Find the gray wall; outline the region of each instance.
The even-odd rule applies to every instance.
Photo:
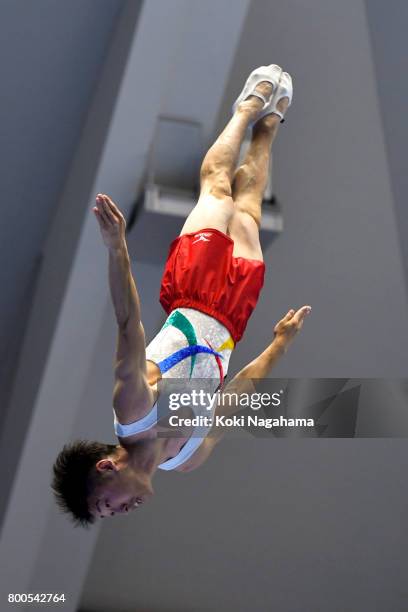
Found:
[[[407,504],[402,466],[407,462],[406,441],[262,440],[228,440],[199,472],[183,475],[178,474],[160,475],[156,488],[156,500],[133,517],[123,517],[104,526],[89,573],[81,609],[94,612],[204,612],[218,610],[296,612],[405,612],[408,593],[405,576],[408,559],[405,523]]]
[[[9,262],[0,268],[0,402],[4,409],[10,390],[21,340],[30,307],[37,275],[41,264],[44,244],[83,127],[90,102],[108,49],[113,27],[121,7],[120,0],[74,0],[68,4],[46,0],[31,2],[4,0],[0,7],[1,34],[0,41],[0,70],[2,77],[2,90],[0,109],[2,119],[1,136],[3,157],[1,170],[2,204],[2,221],[0,225],[0,250],[3,262]],[[0,415],[0,427],[5,410]]]
[[[280,132],[274,152],[274,184],[284,210],[285,230],[266,254],[267,280],[260,304],[249,328],[245,343],[247,351],[256,352],[264,342],[264,336],[279,316],[290,308],[307,303],[312,304],[313,312],[296,344],[275,372],[277,376],[405,376],[408,353],[408,318],[407,299],[393,197],[384,142],[383,126],[364,7],[362,2],[304,2],[293,0],[275,12],[269,2],[254,1],[227,89],[224,117],[244,76],[252,67],[269,59],[281,63],[294,75],[295,90],[294,103]],[[237,351],[237,364],[243,362]],[[397,82],[394,88],[402,94]]]
[[[406,120],[406,112],[408,97],[408,83],[405,77],[407,60],[406,37],[408,25],[408,4],[402,0],[392,0],[384,11],[384,3],[379,0],[366,0],[367,16],[371,34],[372,47],[377,79],[377,88],[388,156],[388,162],[392,185],[400,239],[400,246],[405,268],[406,279],[408,285],[408,210],[407,206],[408,176],[405,150],[408,137],[408,124]]]

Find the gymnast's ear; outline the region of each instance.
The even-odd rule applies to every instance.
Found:
[[[111,459],[106,458],[102,459],[101,459],[97,462],[95,466],[98,472],[117,471],[118,471],[118,466]]]

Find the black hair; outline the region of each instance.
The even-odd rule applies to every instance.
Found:
[[[53,477],[51,485],[57,503],[62,511],[70,514],[76,526],[88,527],[96,520],[89,510],[88,501],[89,494],[97,476],[97,472],[95,466],[98,461],[116,451],[116,446],[94,441],[78,440],[70,444],[65,445],[58,455],[53,467]]]

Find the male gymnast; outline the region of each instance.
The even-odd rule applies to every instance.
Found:
[[[93,211],[109,255],[109,283],[118,329],[113,398],[114,425],[119,444],[115,445],[81,440],[63,447],[54,465],[52,486],[57,502],[63,511],[68,512],[77,524],[87,526],[99,518],[129,512],[147,501],[153,494],[152,479],[157,469],[185,472],[196,469],[208,458],[221,437],[219,433],[199,437],[192,434],[176,437],[163,437],[157,411],[158,381],[167,378],[187,379],[196,378],[213,380],[212,393],[222,387],[232,350],[242,337],[248,320],[255,307],[263,284],[265,267],[259,237],[262,199],[267,182],[271,147],[292,98],[292,79],[275,64],[253,70],[234,105],[232,118],[205,156],[200,171],[200,195],[196,205],[187,218],[179,235],[171,244],[162,279],[160,301],[168,315],[166,323],[146,347],[139,299],[130,264],[125,237],[126,220],[109,196],[98,194]],[[306,305],[296,311],[292,309],[274,326],[274,340],[264,351],[234,377],[230,385],[246,379],[265,378],[291,342],[312,308]],[[252,127],[252,140],[242,164],[236,169],[241,145],[248,127]]]

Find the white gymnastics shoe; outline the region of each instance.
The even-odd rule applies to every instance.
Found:
[[[287,109],[291,104],[293,96],[293,85],[291,76],[286,72],[282,72],[279,82],[278,86],[274,92],[269,108],[267,114],[273,113],[278,115],[281,119],[281,123],[285,122],[284,121],[284,113],[277,109],[276,105],[282,98],[287,97],[289,100]]]
[[[235,102],[232,108],[232,112],[234,113],[239,103],[245,100],[251,95],[259,98],[263,101],[264,105],[260,111],[256,120],[258,120],[269,113],[277,111],[271,111],[271,106],[273,103],[274,95],[278,88],[279,81],[282,73],[282,68],[274,64],[266,66],[262,66],[254,70],[249,76],[241,93]],[[258,91],[255,91],[256,86],[263,81],[266,81],[272,84],[273,88],[270,96],[266,97]],[[278,110],[278,114],[281,115],[281,114]]]

